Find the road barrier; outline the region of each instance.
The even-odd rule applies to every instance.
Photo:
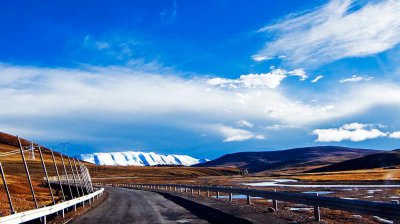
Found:
[[[238,188],[214,186],[197,186],[189,185],[167,184],[114,184],[111,186],[127,187],[154,190],[152,189],[161,190],[183,192],[187,193],[189,189],[192,195],[197,189],[199,196],[201,191],[206,191],[208,196],[210,195],[210,191],[215,193],[218,199],[221,192],[229,194],[229,199],[232,200],[232,194],[242,195],[246,195],[247,200],[247,204],[251,204],[251,197],[259,197],[267,199],[272,199],[272,207],[276,212],[278,209],[278,201],[291,202],[291,203],[302,204],[314,207],[314,217],[315,221],[320,221],[320,207],[325,208],[350,212],[352,213],[376,216],[393,220],[393,224],[400,224],[400,205],[398,201],[392,201],[392,203],[375,202],[369,201],[344,199],[340,198],[312,195],[298,193],[294,193],[270,191],[245,188]]]
[[[46,217],[52,214],[57,213],[61,211],[61,214],[64,218],[65,210],[73,207],[75,212],[78,204],[82,204],[84,207],[84,203],[87,201],[91,202],[92,199],[98,199],[102,194],[105,189],[102,188],[92,193],[57,204],[45,207],[27,211],[18,213],[4,217],[0,217],[0,224],[16,224],[25,222],[37,219],[41,219],[42,223],[46,223],[47,218]]]

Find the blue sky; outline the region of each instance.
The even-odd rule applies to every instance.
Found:
[[[73,155],[82,153],[132,150],[151,151],[168,154],[187,154],[201,158],[214,158],[226,153],[241,151],[269,150],[318,145],[337,145],[383,149],[400,148],[400,21],[398,15],[400,4],[399,0],[265,1],[177,1],[166,1],[80,1],[72,4],[68,1],[25,1],[1,2],[0,69],[0,98],[3,103],[0,113],[0,130],[31,139],[50,146],[62,142],[68,142],[67,152]]]

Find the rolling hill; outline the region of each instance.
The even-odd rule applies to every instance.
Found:
[[[348,160],[337,163],[327,166],[311,170],[308,172],[320,172],[341,171],[354,170],[367,169],[380,168],[394,166],[400,166],[400,150],[394,150],[392,151],[384,152],[368,155],[358,158]]]
[[[298,148],[275,151],[249,152],[243,152],[228,154],[214,160],[196,165],[194,166],[209,167],[222,167],[231,166],[249,170],[251,172],[259,172],[269,170],[289,169],[293,167],[302,171],[313,169],[313,168],[325,166],[351,159],[357,158],[382,151],[367,149],[362,149],[342,147],[332,146],[321,146],[319,147],[312,147]]]

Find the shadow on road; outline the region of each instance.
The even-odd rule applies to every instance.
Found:
[[[157,192],[165,198],[186,209],[201,219],[205,220],[211,223],[226,223],[245,224],[249,224],[253,222],[251,222],[245,219],[239,218],[216,209],[185,199],[178,196],[175,196],[167,193]]]

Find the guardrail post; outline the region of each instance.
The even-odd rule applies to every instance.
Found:
[[[248,193],[247,198],[247,204],[250,205],[251,205],[251,197]],[[251,188],[247,188],[248,190]]]
[[[210,191],[209,190],[205,191],[208,193],[206,193],[207,197],[210,197]]]
[[[218,200],[220,193],[219,191],[216,191],[216,197]]]
[[[65,211],[66,210],[62,209],[62,218],[65,218]]]
[[[0,163],[0,171],[2,178],[4,186],[7,196],[10,208],[11,214],[15,214],[14,206],[13,206],[10,193],[8,188],[4,172],[1,162]]]
[[[47,216],[43,216],[42,223],[45,224],[47,223]]]
[[[44,173],[47,183],[50,193],[53,203],[54,204],[56,204],[54,196],[52,190],[47,171],[44,161],[41,149],[41,146],[38,146],[38,149],[42,165],[42,166]]]
[[[400,218],[395,219],[393,220],[393,224],[400,224]],[[399,200],[391,200],[391,203],[394,204],[399,204]]]
[[[247,195],[247,204],[250,205],[251,205],[251,196],[249,195]]]
[[[231,192],[229,194],[229,201],[232,201],[232,196],[233,196]],[[229,187],[232,188],[232,186]]]
[[[39,207],[36,198],[32,183],[31,178],[29,172],[29,171],[25,158],[22,145],[20,139],[18,135],[17,137],[19,144],[20,148],[20,152],[23,162],[26,173],[30,188],[35,205],[36,209],[40,208]]]
[[[194,191],[192,187],[191,190],[191,195],[193,195]]]
[[[320,214],[320,210],[319,206],[314,206],[314,217],[315,221],[319,222],[321,221]],[[316,193],[316,196],[318,196],[318,193]]]
[[[59,177],[59,173],[55,158],[54,153],[52,149],[50,149],[52,156],[53,161],[55,168],[56,173],[58,180],[60,188],[62,193],[62,197],[65,202],[66,200],[65,195],[63,189],[60,176]]]
[[[201,191],[202,190],[198,189],[198,195],[201,195]]]
[[[278,201],[275,199],[273,199],[272,202],[272,206],[275,211],[278,211]],[[276,192],[276,190],[273,191]]]

